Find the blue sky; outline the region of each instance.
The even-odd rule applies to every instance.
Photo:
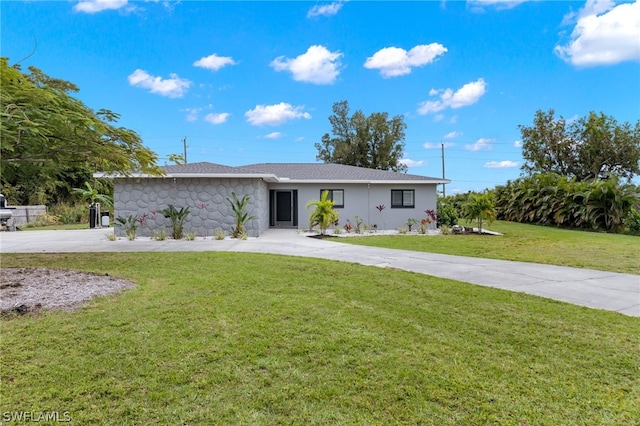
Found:
[[[138,131],[147,146],[157,152],[163,165],[170,153],[183,153],[183,138],[187,138],[189,162],[207,161],[234,166],[262,162],[316,162],[314,145],[329,129],[333,102],[348,100],[352,111],[383,112],[406,117],[405,161],[411,174],[442,177],[441,144],[445,143],[445,174],[452,182],[446,193],[488,188],[518,177],[522,160],[518,125],[531,125],[535,111],[552,109],[567,119],[585,116],[591,110],[633,123],[640,117],[640,3],[604,1],[555,2],[547,1],[301,2],[143,1],[93,0],[76,2],[6,1],[1,2],[1,53],[13,64],[37,50],[20,64],[25,68],[32,64],[52,76],[72,81],[80,87],[79,98],[93,109],[105,108],[121,114],[120,125]]]

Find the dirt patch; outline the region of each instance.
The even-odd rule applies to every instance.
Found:
[[[136,285],[133,282],[107,275],[100,275],[70,270],[58,270],[39,268],[0,268],[0,310],[1,314],[36,312],[42,310],[56,309],[72,311],[76,309],[94,297],[102,296],[118,292]]]

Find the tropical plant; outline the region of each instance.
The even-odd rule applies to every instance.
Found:
[[[490,223],[495,219],[496,214],[491,194],[487,193],[480,194],[473,194],[469,197],[469,201],[464,206],[464,212],[467,219],[477,221],[479,232],[482,233],[482,229],[483,221],[486,221]]]
[[[256,219],[256,216],[250,216],[246,210],[250,199],[249,195],[244,195],[241,200],[237,196],[235,192],[232,192],[232,198],[227,197],[227,201],[231,204],[231,207],[235,215],[235,227],[232,228],[232,237],[235,238],[246,239],[246,235],[245,226],[248,221]]]
[[[355,226],[355,232],[356,234],[360,234],[362,233],[362,229],[363,221],[359,216],[354,216]]]
[[[509,181],[506,185],[497,187],[494,191],[496,203],[497,218],[516,222],[542,224],[609,232],[620,232],[625,230],[625,218],[631,209],[640,203],[640,192],[637,187],[631,184],[620,184],[620,179],[612,175],[611,179],[580,182],[573,178],[569,178],[550,173],[546,173]]]
[[[192,231],[185,233],[185,235],[184,236],[187,241],[191,241],[195,240],[196,236],[197,236],[197,232],[193,231]]]
[[[216,229],[214,233],[214,238],[217,240],[224,240],[225,238],[225,232],[221,229]]]
[[[326,229],[338,220],[339,220],[339,213],[333,208],[334,202],[328,199],[329,191],[323,191],[320,200],[311,200],[306,205],[307,211],[310,207],[314,207],[314,209],[311,213],[309,218],[310,224],[310,229],[313,229],[317,225],[319,226],[321,235],[326,234]]]
[[[353,228],[352,224],[347,220],[347,223],[343,226],[344,230],[348,233],[350,233]]]
[[[108,195],[102,194],[88,182],[85,182],[85,188],[73,188],[72,193],[80,195],[81,201],[87,201],[90,205],[98,202],[109,207],[113,207],[113,199]]]
[[[407,227],[409,232],[413,231],[412,230],[413,225],[418,224],[419,222],[417,219],[413,218],[409,218],[406,223],[407,223]]]
[[[167,208],[157,211],[162,215],[170,220],[172,231],[172,238],[177,240],[182,238],[183,234],[183,229],[184,221],[190,212],[189,207],[182,207],[178,210],[177,208],[170,203]]]
[[[139,222],[139,217],[136,215],[129,215],[127,218],[120,216],[116,217],[115,221],[117,226],[121,226],[124,229],[125,233],[129,240],[134,240],[137,235],[137,230]]]

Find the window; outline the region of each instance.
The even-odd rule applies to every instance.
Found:
[[[321,189],[320,194],[320,198],[325,191],[328,191],[327,199],[334,202],[334,208],[344,208],[344,190],[340,189]]]
[[[391,208],[415,208],[415,190],[391,190]]]

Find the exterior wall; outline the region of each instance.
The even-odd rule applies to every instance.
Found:
[[[359,216],[371,229],[375,225],[380,229],[392,230],[401,227],[407,227],[406,221],[410,218],[420,220],[426,217],[425,210],[436,210],[437,198],[435,184],[417,184],[409,182],[405,184],[384,185],[380,184],[287,184],[283,183],[277,184],[269,184],[269,189],[288,190],[298,189],[298,212],[300,228],[309,228],[309,215],[311,211],[306,209],[306,205],[310,200],[319,200],[321,189],[344,189],[344,208],[337,208],[340,217],[339,222],[340,227],[344,226],[349,218],[351,225],[355,225],[354,216]],[[391,189],[415,189],[415,208],[391,208]],[[381,214],[375,207],[382,204],[386,207]]]
[[[215,230],[220,229],[229,234],[235,223],[235,216],[227,199],[233,191],[241,199],[245,194],[250,196],[247,212],[257,218],[247,222],[246,229],[249,236],[256,237],[268,228],[268,193],[267,184],[260,179],[168,178],[123,178],[115,180],[114,197],[114,217],[142,216],[146,214],[148,218],[144,226],[138,226],[138,235],[151,236],[155,230],[166,230],[170,235],[170,221],[157,212],[172,204],[177,208],[188,206],[191,210],[184,223],[184,232],[196,231],[199,236],[212,236]],[[124,236],[124,229],[116,226],[116,235]],[[202,203],[206,205],[202,208],[198,205]]]

